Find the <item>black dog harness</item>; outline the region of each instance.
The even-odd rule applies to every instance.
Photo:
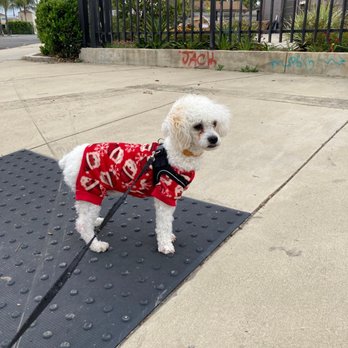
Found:
[[[162,175],[167,175],[177,183],[184,188],[188,186],[189,185],[189,181],[185,179],[182,175],[178,174],[168,162],[167,153],[163,145],[160,145],[157,149],[155,153],[155,159],[152,165],[153,169],[153,177],[154,185],[155,185],[159,182],[161,174]]]

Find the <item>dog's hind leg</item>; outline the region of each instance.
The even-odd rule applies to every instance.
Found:
[[[76,222],[76,229],[80,234],[83,240],[87,243],[93,238],[94,234],[94,228],[101,209],[100,206],[88,202],[82,201],[77,201],[75,205],[78,216]],[[95,238],[90,247],[91,250],[95,252],[103,252],[107,250],[109,246],[108,242],[103,242]]]
[[[155,199],[156,221],[156,231],[158,247],[158,251],[165,254],[174,253],[175,249],[173,243],[175,240],[175,236],[172,231],[173,215],[176,208],[168,205],[157,199]]]
[[[105,219],[101,217],[97,217],[94,224],[96,227],[99,227],[102,223],[104,220]]]

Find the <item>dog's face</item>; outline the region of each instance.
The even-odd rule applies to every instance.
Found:
[[[175,102],[163,124],[162,128],[166,136],[170,137],[173,143],[181,150],[187,149],[202,150],[209,150],[216,149],[221,143],[221,137],[228,133],[230,114],[227,108],[212,101],[206,97],[195,95],[188,95],[181,98]]]
[[[191,125],[190,130],[192,142],[195,147],[199,147],[205,150],[211,150],[215,148],[220,145],[221,141],[220,136],[216,129],[218,124],[216,120],[210,121],[201,121]]]

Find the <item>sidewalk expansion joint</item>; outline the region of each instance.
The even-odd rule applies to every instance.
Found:
[[[132,86],[128,86],[129,89],[140,89],[151,90],[159,92],[188,93],[200,93],[214,95],[226,95],[246,99],[250,99],[262,101],[270,101],[274,102],[295,104],[307,106],[322,107],[333,109],[337,109],[348,110],[348,100],[344,99],[323,97],[319,98],[312,96],[307,96],[283,93],[265,92],[253,92],[243,89],[227,89],[211,87],[210,88],[200,87],[201,83],[196,85],[192,84],[179,86],[173,85],[164,85],[148,84]]]
[[[48,146],[53,143],[78,135],[97,129],[101,128],[108,125],[117,123],[117,122],[125,120],[134,117],[138,116],[144,113],[159,109],[173,104],[174,100],[156,107],[150,108],[152,109],[143,110],[139,112],[125,116],[116,120],[109,121],[93,127],[64,136],[50,141],[46,142],[44,138],[43,138],[45,142],[44,144],[40,144],[36,146],[29,148],[29,150],[34,150],[44,145]]]
[[[48,148],[52,154],[52,155],[56,157],[57,154],[55,152],[50,145],[42,132],[33,118],[30,111],[29,107],[26,103],[22,98],[19,93],[15,85],[13,83],[13,87],[16,94],[20,102],[23,106],[26,112],[30,119],[40,136],[43,140],[45,144]]]
[[[288,184],[309,164],[312,160],[334,137],[348,125],[348,120],[347,120],[318,148],[314,151],[300,167],[284,182],[274,191],[254,209],[251,213],[250,218],[245,221],[243,225],[259,211],[275,196]]]
[[[198,83],[197,82],[185,84],[181,85],[185,87],[187,86],[204,85],[204,84],[217,83],[231,81],[247,79],[257,78],[269,75],[269,73],[262,73],[252,74],[248,74],[242,73],[245,75],[243,76],[238,76],[238,77],[222,79],[216,80],[202,81]]]
[[[75,72],[77,73],[58,74],[52,75],[38,76],[34,76],[15,79],[14,81],[33,80],[37,80],[53,78],[60,77],[60,78],[65,77],[73,76],[86,75],[86,72]],[[109,73],[132,71],[148,69],[148,70],[152,68],[150,67],[141,67],[137,68],[133,68],[135,69],[130,68],[121,70],[113,69],[101,71],[88,71],[88,76],[93,75]],[[0,83],[3,82],[7,82],[7,80],[3,80],[5,81],[0,81]],[[79,63],[71,63],[74,64],[81,64]]]
[[[137,90],[132,91],[125,88],[109,88],[104,90],[81,92],[64,94],[60,95],[43,96],[43,97],[23,99],[18,96],[18,92],[16,91],[18,97],[21,102],[26,104],[27,107],[36,107],[44,105],[50,105],[53,103],[67,102],[74,101],[82,101],[91,103],[94,102],[92,98],[100,99],[103,98],[107,98],[117,96],[122,96],[126,94],[130,94],[137,93]],[[6,102],[2,103],[2,110],[11,110],[20,109],[21,107],[11,101]],[[15,85],[13,83],[13,88],[16,89]]]

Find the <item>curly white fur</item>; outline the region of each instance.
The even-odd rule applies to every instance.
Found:
[[[162,127],[165,136],[164,147],[166,148],[170,165],[186,171],[198,170],[201,159],[203,151],[217,148],[221,142],[221,137],[228,133],[230,116],[229,110],[225,107],[212,101],[206,97],[197,95],[186,95],[175,102],[164,121]],[[173,215],[175,208],[155,199],[156,219],[156,231],[158,247],[158,251],[166,254],[175,252],[174,244],[175,236],[172,231]],[[94,234],[94,227],[100,224],[102,220],[99,216],[100,207],[89,202],[77,201],[75,205],[78,216],[76,222],[76,229],[87,244]],[[86,144],[78,146],[60,160],[59,164],[63,171],[64,179],[70,188],[75,192],[76,182]],[[109,244],[95,239],[91,245],[90,249],[96,252],[102,252],[108,250]]]

